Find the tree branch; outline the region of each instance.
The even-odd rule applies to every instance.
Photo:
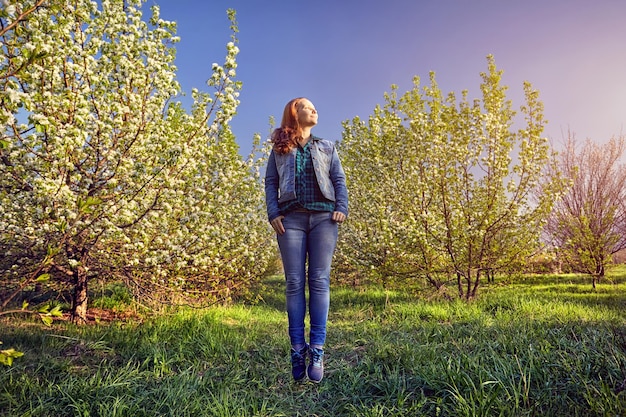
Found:
[[[38,0],[33,7],[25,11],[21,14],[10,24],[7,27],[0,30],[0,36],[2,36],[10,30],[14,28],[19,22],[25,19],[27,15],[31,14],[33,12],[42,5],[45,1],[46,0]]]

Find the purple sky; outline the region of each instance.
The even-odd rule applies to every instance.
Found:
[[[366,119],[394,83],[398,85],[400,94],[411,88],[413,75],[421,76],[423,86],[428,84],[428,71],[435,71],[438,84],[443,92],[469,90],[471,99],[479,96],[480,73],[487,70],[486,56],[493,53],[498,68],[504,70],[503,83],[509,87],[508,96],[516,110],[522,105],[522,83],[529,80],[539,92],[548,123],[545,133],[557,147],[570,130],[580,140],[587,138],[602,142],[626,130],[626,0],[319,0],[315,1],[273,0],[149,0],[145,5],[160,4],[162,19],[177,21],[181,41],[177,46],[178,77],[185,92],[196,86],[205,90],[212,62],[223,63],[226,44],[230,39],[226,8],[237,10],[239,49],[237,78],[243,82],[240,108],[231,126],[244,155],[250,151],[252,135],[257,131],[265,138],[269,132],[268,121],[272,114],[279,124],[284,104],[293,97],[306,96],[316,105],[320,115],[314,134],[333,140],[341,140],[341,122],[356,116]]]

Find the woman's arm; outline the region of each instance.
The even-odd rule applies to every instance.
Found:
[[[336,148],[333,145],[333,153],[329,172],[331,181],[335,191],[335,211],[338,212],[343,213],[344,217],[348,215],[348,191],[347,191],[345,174],[340,161]]]
[[[276,165],[274,152],[272,151],[268,159],[265,178],[265,192],[266,204],[268,219],[270,222],[281,215],[278,203],[279,177]]]

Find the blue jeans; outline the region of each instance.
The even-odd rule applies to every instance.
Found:
[[[289,212],[282,221],[286,232],[282,235],[277,235],[286,281],[286,305],[288,316],[290,341],[292,346],[305,344],[305,328],[306,304],[305,287],[307,279],[307,256],[308,264],[309,311],[310,319],[310,344],[324,346],[326,335],[326,329],[330,300],[330,276],[331,264],[338,236],[338,224],[331,219],[332,212]]]

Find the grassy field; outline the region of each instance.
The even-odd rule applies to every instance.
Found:
[[[0,415],[5,416],[489,416],[626,416],[626,271],[613,272],[594,292],[588,279],[574,276],[532,277],[482,288],[479,299],[473,302],[420,301],[402,291],[333,289],[326,356],[326,375],[321,384],[291,382],[282,277],[268,279],[261,303],[199,310],[186,309],[155,318],[105,322],[78,328],[61,321],[48,328],[37,322],[2,318],[0,340],[26,353],[10,367],[0,367]]]

